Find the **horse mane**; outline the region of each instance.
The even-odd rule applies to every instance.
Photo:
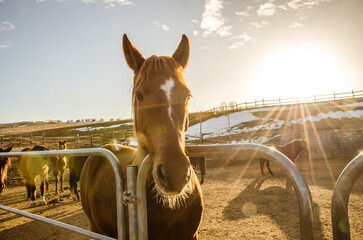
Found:
[[[32,151],[48,151],[49,149],[45,147],[40,145],[38,145],[34,146],[31,150]]]
[[[145,60],[138,73],[135,78],[134,85],[134,90],[140,85],[147,83],[153,82],[156,76],[160,76],[165,79],[172,78],[176,80],[179,80],[182,84],[186,86],[186,83],[184,77],[184,72],[182,67],[178,64],[174,58],[166,56],[159,56],[153,55]]]

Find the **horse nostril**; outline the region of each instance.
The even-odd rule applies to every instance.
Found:
[[[160,183],[165,187],[167,185],[166,174],[165,176],[164,168],[162,164],[159,164],[157,167],[157,176]]]

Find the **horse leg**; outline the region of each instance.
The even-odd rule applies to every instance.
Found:
[[[41,199],[42,203],[40,204],[44,205],[47,204],[45,199],[44,192],[44,185],[46,180],[44,179],[42,179],[40,188],[41,192],[42,201]]]
[[[64,192],[63,187],[63,182],[64,174],[64,170],[63,170],[61,171],[60,172],[60,191],[63,192]]]
[[[266,166],[268,170],[271,175],[274,175],[270,168],[270,161],[266,161]]]
[[[263,177],[265,175],[264,172],[264,165],[266,160],[262,158],[260,158],[260,173]]]
[[[29,182],[30,181],[26,181],[26,183],[27,197],[25,198],[30,199],[31,195],[31,186]]]
[[[31,181],[30,179],[29,187],[31,194],[30,198],[31,202],[31,207],[34,207],[35,205],[35,188],[36,190],[34,179],[32,179]]]
[[[49,190],[49,182],[47,177],[45,180],[46,188],[47,193]]]
[[[206,157],[202,157],[200,160],[200,164],[201,178],[200,184],[203,184],[204,182],[204,178],[206,171]]]
[[[59,194],[58,193],[58,171],[53,171],[53,174],[55,178],[55,182],[56,186],[55,189],[55,195]]]

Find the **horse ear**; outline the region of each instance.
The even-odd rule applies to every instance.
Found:
[[[184,69],[187,66],[189,58],[190,52],[190,43],[188,37],[184,34],[183,33],[182,39],[178,47],[172,56]]]
[[[13,146],[9,147],[8,148],[3,151],[5,152],[10,152],[13,148]]]
[[[138,71],[144,62],[145,60],[143,56],[140,52],[130,41],[126,34],[124,34],[123,37],[123,49],[126,61],[129,67],[134,70],[135,74]]]

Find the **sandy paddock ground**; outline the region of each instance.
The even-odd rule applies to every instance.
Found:
[[[251,162],[234,160],[208,160],[207,174],[205,183],[202,187],[204,196],[205,210],[199,233],[200,239],[261,239],[265,240],[272,239],[300,239],[299,214],[296,197],[294,192],[286,190],[286,178],[281,171],[271,164],[276,176],[259,176],[257,160]],[[336,180],[345,166],[354,156],[326,160],[322,159],[314,159],[312,165],[303,157],[298,160],[297,164],[308,184],[312,194],[314,205],[315,235],[317,239],[332,239],[331,214],[331,206],[332,190]],[[55,199],[60,202],[41,206],[39,198],[37,207],[30,208],[30,203],[25,198],[25,186],[9,186],[0,196],[0,204],[37,214],[87,229],[89,229],[89,223],[82,209],[80,202],[75,202],[68,196],[69,190],[54,196],[54,184],[51,184],[47,198],[48,202]],[[0,210],[0,239],[22,240],[31,239],[88,239],[83,236],[48,224],[36,221]],[[363,176],[356,183],[351,194],[349,204],[349,211],[352,239],[363,239]]]

